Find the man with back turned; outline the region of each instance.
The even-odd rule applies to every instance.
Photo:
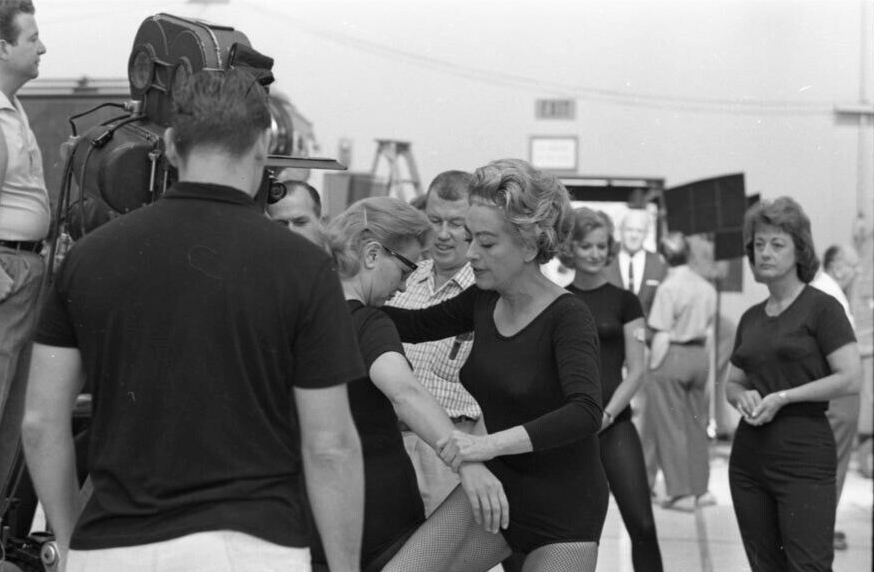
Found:
[[[334,571],[358,570],[363,504],[362,462],[358,437],[349,412],[345,383],[364,375],[351,322],[331,259],[307,241],[269,221],[253,199],[259,188],[269,143],[270,117],[265,93],[248,72],[234,71],[197,73],[174,97],[174,117],[164,137],[168,159],[179,169],[179,181],[157,202],[105,224],[81,240],[66,257],[49,292],[36,335],[23,431],[29,469],[63,554],[69,549],[67,571],[153,570],[238,571],[309,571],[308,528],[304,483]],[[70,426],[71,407],[87,376],[93,387],[94,404],[89,462],[95,492],[78,514]]]

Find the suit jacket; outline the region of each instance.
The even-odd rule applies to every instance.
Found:
[[[660,255],[647,251],[646,250],[643,276],[641,283],[640,290],[634,293],[638,296],[643,308],[644,314],[647,319],[654,299],[656,289],[661,282],[665,278],[667,271],[667,266],[662,260]],[[609,282],[621,288],[624,288],[621,274],[618,263],[619,258],[618,254],[604,270],[604,274]]]

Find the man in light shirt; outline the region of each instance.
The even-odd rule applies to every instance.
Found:
[[[855,328],[855,321],[850,309],[849,296],[851,287],[858,274],[859,258],[854,248],[847,245],[831,245],[823,254],[822,267],[810,284],[835,298],[842,306],[851,325]],[[837,466],[836,481],[838,502],[840,499],[857,433],[860,410],[860,396],[856,394],[831,400],[827,414],[835,438],[837,454]],[[834,544],[836,550],[847,550],[846,533],[836,530]]]
[[[1,1],[0,6],[0,139],[0,487],[7,484],[11,467],[18,449],[31,336],[37,319],[37,304],[45,268],[40,253],[50,225],[49,199],[45,184],[41,154],[24,110],[16,94],[25,83],[38,76],[40,57],[47,51],[39,36],[32,1]]]
[[[647,322],[653,333],[649,366],[651,379],[647,400],[647,414],[654,430],[655,460],[664,473],[667,499],[661,504],[665,508],[690,512],[698,506],[705,506],[716,502],[708,492],[709,476],[709,444],[707,432],[709,417],[709,404],[706,386],[709,368],[709,355],[706,342],[715,317],[717,293],[712,285],[688,265],[688,244],[681,233],[670,233],[661,240],[660,249],[671,268],[656,293]],[[649,472],[656,467],[647,466]]]
[[[399,293],[387,304],[410,309],[426,308],[453,297],[474,283],[474,277],[466,256],[468,246],[465,219],[469,206],[468,196],[473,178],[471,174],[459,171],[447,171],[437,176],[429,187],[424,211],[435,230],[435,239],[430,251],[431,259],[419,262],[419,268],[407,280],[406,291]],[[459,382],[459,371],[469,354],[472,343],[472,335],[463,335],[443,340],[419,344],[404,344],[405,351],[419,380],[444,408],[458,430],[472,432],[482,414],[478,404]],[[459,477],[448,468],[430,446],[409,430],[403,430],[406,449],[413,462],[427,516],[433,512],[459,482]]]

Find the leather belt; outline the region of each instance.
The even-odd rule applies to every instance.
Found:
[[[670,341],[671,345],[686,346],[704,346],[706,343],[706,339],[693,339],[686,341]]]
[[[39,254],[43,247],[43,241],[20,241],[4,240],[0,239],[0,246],[20,251],[25,251]]]
[[[453,424],[458,424],[464,422],[475,422],[478,420],[471,417],[464,415],[459,416],[450,418]],[[400,432],[412,432],[411,428],[405,423],[400,420],[398,421]]]

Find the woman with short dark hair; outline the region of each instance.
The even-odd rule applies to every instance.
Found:
[[[745,216],[744,237],[746,252],[756,280],[768,286],[769,298],[746,311],[739,322],[725,397],[742,415],[734,440],[729,467],[730,488],[740,531],[751,567],[755,571],[793,570],[830,571],[834,553],[833,540],[836,505],[836,458],[834,438],[825,414],[830,399],[859,392],[861,361],[853,330],[838,301],[808,285],[818,268],[808,217],[799,204],[787,196],[752,206]]]

